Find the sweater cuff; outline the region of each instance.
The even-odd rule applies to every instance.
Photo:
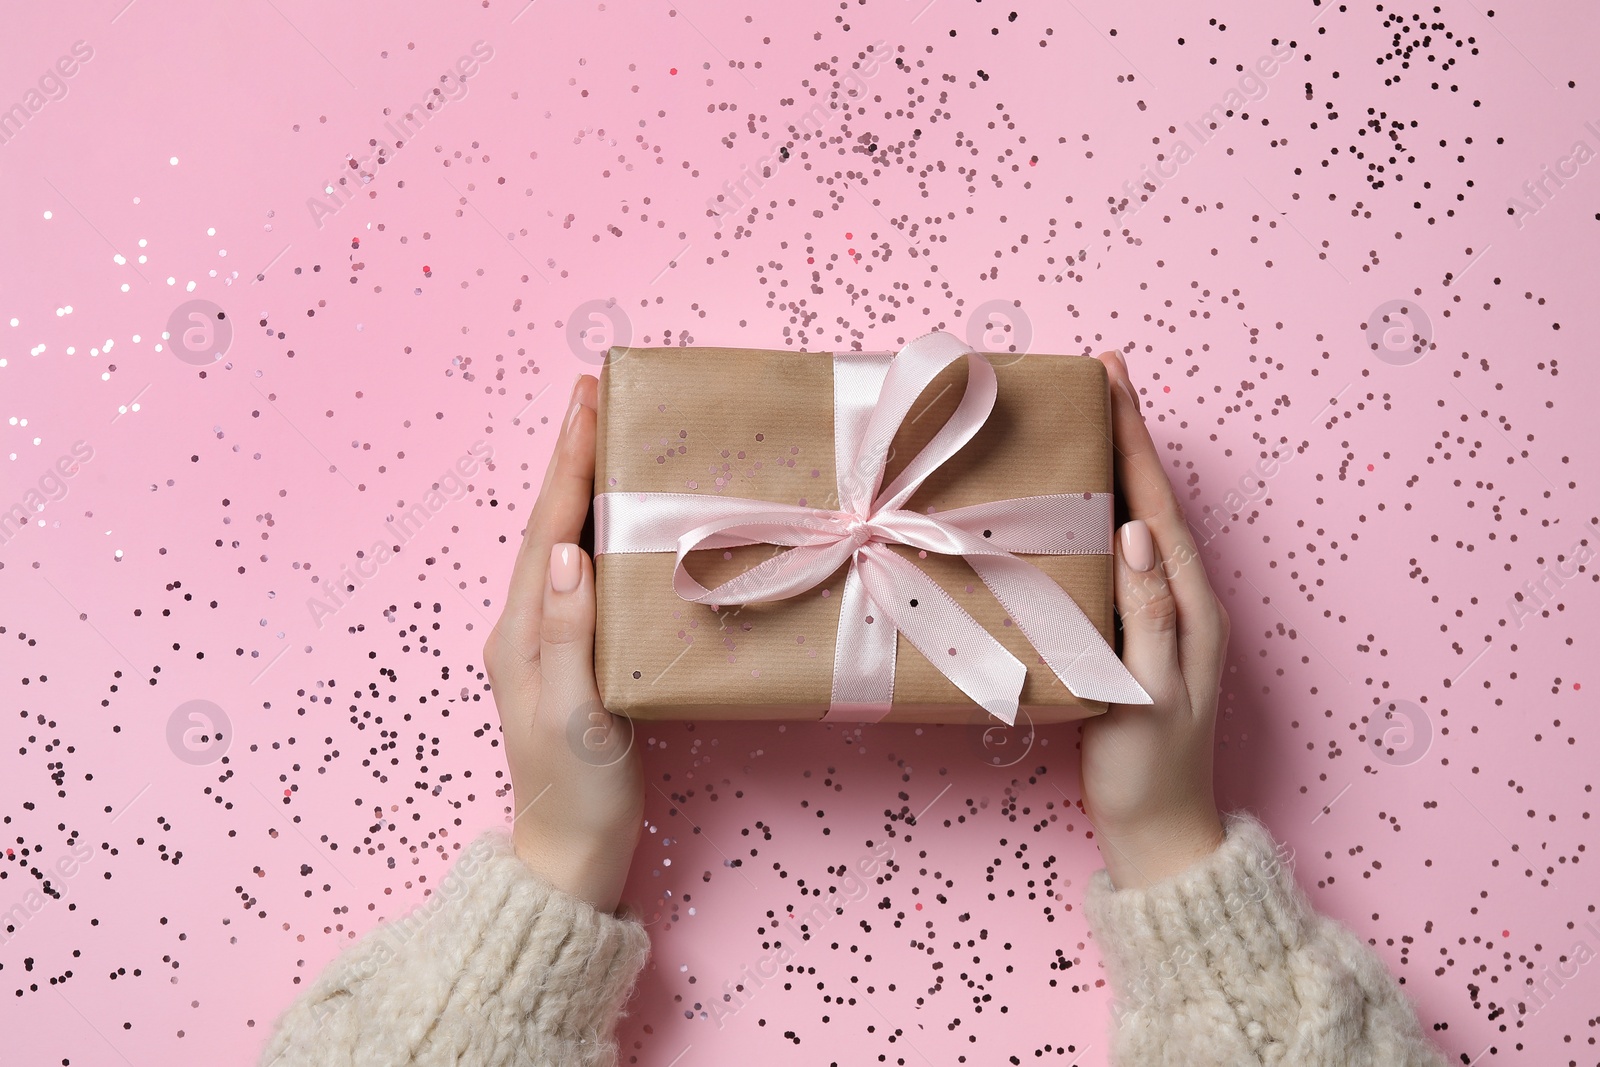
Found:
[[[1281,852],[1268,831],[1251,815],[1236,812],[1224,818],[1225,839],[1218,849],[1186,870],[1143,888],[1117,890],[1103,868],[1092,875],[1085,902],[1086,915],[1103,952],[1116,1000],[1113,1010],[1119,1020],[1140,1010],[1168,1011],[1178,1003],[1233,998],[1232,992],[1221,988],[1221,974],[1272,975],[1312,936],[1315,915],[1295,885],[1289,865],[1293,852]]]
[[[602,912],[535,875],[515,854],[508,832],[492,829],[474,840],[417,909],[368,933],[333,961],[284,1015],[263,1053],[261,1064],[291,1067],[337,1063],[546,1067],[611,1067],[616,1057],[614,1028],[651,947],[645,927],[632,919]]]
[[[504,1038],[517,1045],[519,1032],[530,1035],[537,1047],[518,1050],[538,1065],[610,1065],[615,1060],[614,1028],[649,953],[649,936],[642,924],[630,917],[601,912],[587,902],[557,888],[534,873],[515,855],[510,834],[500,829],[481,834],[468,853],[478,861],[460,873],[463,879],[480,884],[463,898],[461,910],[450,918],[469,926],[461,942],[473,947],[464,960],[455,998],[467,1012],[482,1012],[484,1003],[494,1003],[502,1017],[493,1021]]]

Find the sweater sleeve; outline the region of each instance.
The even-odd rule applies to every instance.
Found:
[[[355,1067],[359,1065],[454,1065],[458,1067],[610,1067],[617,1057],[613,1031],[649,951],[648,933],[635,919],[605,913],[538,878],[514,855],[509,834],[497,830],[484,833],[460,856],[430,897],[409,915],[373,930],[339,955],[283,1014],[261,1057],[260,1067]]]
[[[1304,1065],[1308,1067],[1443,1067],[1447,1060],[1427,1042],[1412,1010],[1377,955],[1338,923],[1315,912],[1267,830],[1252,817],[1240,812],[1226,817],[1224,844],[1192,868],[1144,888],[1116,890],[1104,869],[1093,874],[1086,901],[1087,918],[1104,954],[1113,992],[1112,1063],[1119,1065]]]

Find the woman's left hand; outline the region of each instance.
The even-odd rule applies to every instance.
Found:
[[[594,567],[577,544],[592,497],[595,462],[597,380],[579,376],[541,490],[525,529],[503,614],[486,641],[483,653],[500,717],[514,796],[513,840],[517,854],[537,875],[604,912],[616,911],[643,821],[643,771],[630,720],[604,710],[592,671],[595,618]]]

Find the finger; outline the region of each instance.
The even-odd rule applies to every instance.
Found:
[[[1181,509],[1167,477],[1140,409],[1127,367],[1119,353],[1107,352],[1100,356],[1111,381],[1113,440],[1116,456],[1116,472],[1130,519],[1144,519],[1159,536],[1163,531],[1155,526],[1159,522],[1171,527],[1173,544],[1181,537],[1192,543],[1192,538],[1181,520]]]
[[[551,546],[561,540],[577,540],[591,503],[595,468],[597,399],[598,383],[593,376],[581,375],[575,381],[572,397],[548,465],[544,482],[524,531],[524,544],[547,556]],[[540,586],[542,565],[525,571],[530,578],[529,593],[536,593]]]
[[[1123,629],[1122,659],[1127,668],[1158,704],[1183,683],[1178,647],[1178,605],[1157,558],[1153,538],[1145,521],[1137,518],[1121,526],[1115,539],[1116,605]]]
[[[597,381],[585,374],[578,378],[547,469],[544,483],[527,522],[516,561],[499,629],[522,655],[531,656],[538,652],[538,636],[551,547],[559,541],[577,542],[592,500],[595,459]]]
[[[1141,519],[1147,524],[1155,542],[1157,557],[1177,603],[1180,656],[1187,670],[1192,657],[1197,664],[1215,660],[1221,612],[1199,557],[1199,552],[1138,405],[1126,365],[1119,353],[1109,352],[1100,356],[1112,381],[1113,425],[1117,481],[1131,519]]]
[[[542,681],[540,708],[549,708],[561,715],[584,704],[599,705],[593,667],[594,628],[596,615],[592,561],[574,542],[556,542],[549,553],[538,634]]]

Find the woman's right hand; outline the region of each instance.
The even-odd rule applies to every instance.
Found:
[[[1111,381],[1116,482],[1130,519],[1115,537],[1116,606],[1123,625],[1123,663],[1153,699],[1152,705],[1113,705],[1106,714],[1084,721],[1081,736],[1082,777],[1085,808],[1097,834],[1106,869],[1117,889],[1146,886],[1183,870],[1215,850],[1224,839],[1221,821],[1213,796],[1213,746],[1219,684],[1227,649],[1230,621],[1212,589],[1174,491],[1164,471],[1120,353],[1101,355]]]

